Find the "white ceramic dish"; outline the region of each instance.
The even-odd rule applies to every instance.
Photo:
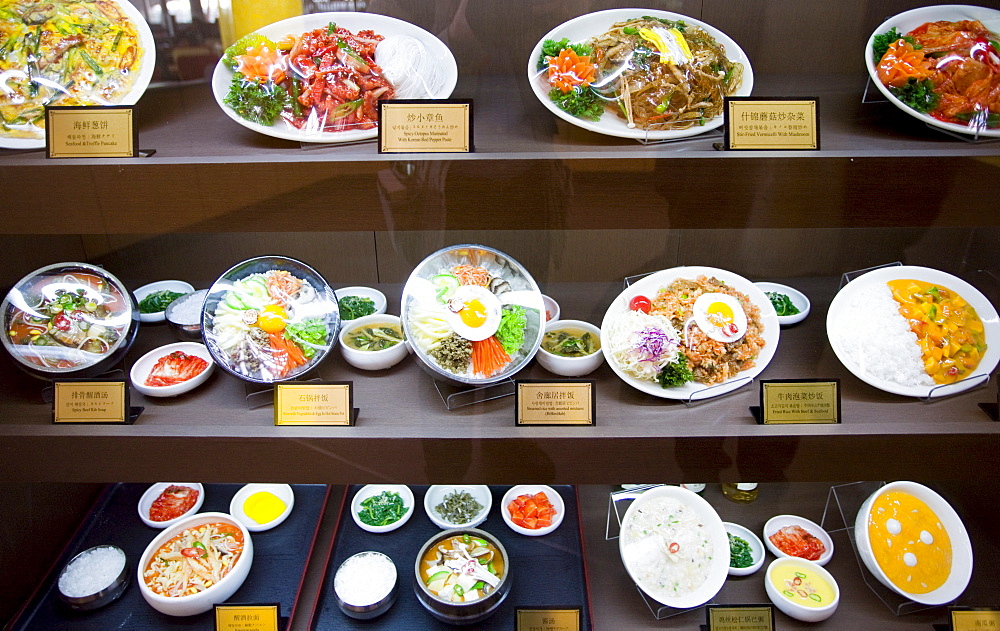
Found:
[[[451,50],[438,38],[420,27],[395,18],[374,13],[346,12],[328,12],[301,15],[276,22],[255,31],[276,42],[289,35],[298,35],[319,28],[325,28],[332,22],[355,33],[361,30],[369,30],[386,37],[399,35],[412,37],[420,42],[433,62],[437,75],[437,88],[431,98],[440,99],[450,97],[458,78],[457,64]],[[246,128],[272,137],[301,142],[338,143],[375,139],[379,133],[377,127],[339,132],[313,132],[296,129],[279,119],[270,127],[258,124],[242,118],[224,102],[232,80],[233,72],[220,61],[214,71],[212,79],[212,91],[219,106],[230,118]]]
[[[129,92],[124,95],[115,105],[134,105],[144,93],[152,77],[156,64],[156,45],[150,28],[141,12],[129,0],[110,0],[122,10],[135,25],[138,36],[138,40],[143,52],[143,57],[139,71]],[[45,147],[45,138],[12,138],[0,134],[0,148],[19,149],[39,149]],[[51,105],[62,105],[62,103],[56,102]]]
[[[947,501],[930,488],[914,482],[898,481],[887,484],[871,495],[863,504],[856,517],[855,534],[859,553],[867,568],[887,587],[916,602],[928,605],[941,605],[954,601],[964,592],[971,578],[973,567],[973,553],[970,538],[960,517]],[[922,501],[933,511],[948,534],[952,549],[952,565],[950,575],[940,587],[924,594],[908,593],[891,582],[877,562],[872,551],[872,543],[868,535],[868,520],[873,503],[880,495],[894,491],[905,492]]]
[[[551,86],[544,71],[538,69],[537,64],[545,40],[551,39],[557,41],[567,37],[574,44],[605,33],[615,23],[644,16],[683,21],[687,24],[701,27],[723,46],[729,59],[743,64],[743,81],[733,96],[750,96],[754,81],[753,71],[745,53],[734,40],[710,25],[690,17],[671,12],[652,9],[630,9],[626,8],[600,11],[583,15],[570,20],[554,28],[541,38],[530,54],[527,67],[527,77],[535,95],[548,110],[560,118],[576,126],[601,134],[625,138],[649,140],[670,140],[698,135],[721,126],[725,120],[721,114],[703,124],[679,130],[647,131],[636,128],[629,128],[625,120],[607,111],[595,122],[575,117],[558,108],[548,96]]]
[[[207,348],[202,344],[191,342],[177,342],[157,348],[144,355],[134,363],[130,371],[130,377],[133,387],[144,395],[155,397],[171,397],[186,393],[196,388],[205,382],[214,371],[215,363]],[[171,386],[151,386],[145,384],[146,379],[158,360],[163,357],[177,351],[204,359],[208,365],[199,373],[186,381]]]
[[[424,507],[428,517],[434,524],[443,529],[466,528],[476,527],[486,520],[493,503],[492,493],[487,485],[431,485],[424,495]],[[455,492],[467,492],[482,506],[481,510],[467,522],[457,524],[447,521],[441,517],[434,508],[442,503],[446,497]]]
[[[729,565],[729,546],[727,534],[722,521],[715,509],[702,497],[684,488],[664,485],[637,492],[618,494],[615,501],[635,497],[622,519],[621,534],[619,538],[619,548],[623,563],[630,577],[641,590],[661,604],[678,609],[686,609],[700,606],[713,598],[723,586],[727,578]],[[681,594],[665,594],[666,590],[660,590],[636,568],[630,564],[629,559],[636,555],[635,551],[626,549],[630,546],[640,546],[639,556],[645,557],[648,539],[627,543],[624,535],[644,507],[657,498],[666,498],[680,502],[691,509],[704,530],[701,534],[705,536],[712,547],[711,562],[704,582],[694,590]]]
[[[168,527],[179,521],[197,513],[203,505],[205,497],[204,486],[200,483],[172,482],[162,482],[151,485],[142,495],[137,506],[139,517],[147,526],[160,529]],[[158,496],[168,487],[173,485],[189,487],[198,491],[198,496],[192,508],[176,518],[170,520],[157,522],[149,518],[151,505]]]
[[[252,483],[244,486],[235,494],[230,503],[230,514],[244,525],[250,532],[256,532],[269,530],[281,524],[288,518],[294,507],[294,492],[291,485],[285,484]],[[272,520],[264,523],[259,523],[247,515],[244,509],[246,501],[253,495],[259,492],[267,492],[272,494],[285,504],[285,510],[278,516]]]
[[[740,538],[747,542],[750,548],[753,561],[752,565],[744,568],[729,567],[728,572],[729,576],[745,576],[753,574],[762,567],[765,555],[765,547],[758,536],[754,532],[743,526],[729,522],[722,522],[727,533]]]
[[[559,303],[549,296],[542,293],[542,298],[546,319],[547,322],[552,321],[559,320],[561,311]]]
[[[339,334],[340,350],[346,361],[353,366],[365,370],[382,370],[394,366],[408,355],[408,343],[404,340],[386,349],[371,351],[365,351],[353,348],[346,343],[347,336],[357,328],[371,325],[394,324],[402,333],[402,327],[399,316],[384,314],[366,316],[349,321],[344,325]]]
[[[747,279],[732,272],[716,268],[699,266],[686,266],[673,268],[654,273],[642,278],[625,289],[610,305],[601,324],[602,336],[602,349],[609,365],[624,382],[641,391],[657,397],[673,399],[686,399],[690,397],[696,400],[713,397],[729,392],[745,384],[764,370],[773,357],[778,347],[780,328],[774,308],[763,292]],[[651,298],[656,296],[658,291],[678,279],[693,279],[701,275],[716,278],[747,296],[759,309],[765,343],[752,368],[743,371],[728,381],[712,386],[710,390],[702,383],[690,382],[678,387],[664,388],[654,381],[639,380],[623,372],[611,354],[605,332],[616,318],[628,310],[630,301],[636,296],[643,295]]]
[[[1000,11],[979,6],[963,5],[949,5],[927,6],[906,11],[889,18],[876,28],[867,41],[865,48],[865,61],[872,84],[896,107],[928,125],[951,132],[965,134],[976,134],[968,126],[939,120],[927,114],[917,111],[900,101],[877,77],[877,61],[873,56],[873,44],[876,36],[887,32],[894,28],[902,35],[928,22],[945,21],[977,20],[994,33],[1000,33]],[[1000,127],[980,130],[979,136],[1000,137]]]
[[[777,558],[769,564],[765,578],[765,591],[772,602],[783,612],[793,618],[807,622],[818,622],[826,619],[833,615],[839,605],[840,593],[839,586],[830,572],[815,563],[792,557]],[[788,565],[798,568],[807,573],[813,573],[828,583],[833,589],[834,597],[831,603],[818,607],[810,607],[795,602],[784,596],[772,582],[772,574],[780,568]]]
[[[387,309],[387,299],[383,292],[374,288],[362,286],[353,286],[333,290],[338,298],[338,302],[347,296],[357,296],[369,298],[373,301],[375,307],[375,311],[373,315],[386,313]],[[342,323],[353,321],[344,318],[343,310],[341,312]]]
[[[193,286],[186,282],[178,280],[164,280],[150,283],[139,288],[134,291],[137,305],[146,297],[155,292],[166,290],[179,293],[186,294],[193,292],[194,290]],[[149,313],[140,313],[140,322],[149,323],[162,322],[165,318],[165,308],[164,311]]]
[[[797,558],[785,553],[779,549],[770,541],[770,537],[783,527],[797,525],[821,541],[825,548],[825,552],[814,562],[821,566],[826,565],[832,557],[834,552],[834,543],[829,534],[817,524],[805,518],[792,515],[779,515],[767,520],[763,530],[763,540],[768,550],[778,558],[788,557]]]
[[[545,369],[554,374],[567,377],[578,377],[586,375],[597,369],[604,361],[603,350],[599,349],[592,354],[581,357],[567,357],[554,354],[544,349],[544,336],[542,345],[536,355],[537,360]],[[545,332],[563,328],[574,328],[588,332],[599,341],[601,333],[599,328],[588,322],[577,320],[551,320],[545,324]]]
[[[392,531],[404,525],[410,518],[414,512],[415,500],[412,490],[406,485],[371,484],[363,487],[355,494],[351,504],[351,513],[355,523],[361,528],[366,531],[378,534]],[[382,526],[372,526],[361,521],[359,514],[362,509],[361,502],[367,498],[381,494],[384,491],[395,492],[399,494],[403,501],[405,513],[398,521]]]
[[[517,533],[528,536],[541,536],[549,534],[561,525],[565,512],[565,502],[559,493],[554,489],[545,485],[517,485],[510,488],[503,497],[500,507],[501,514],[506,524]],[[544,492],[550,503],[556,511],[549,526],[535,529],[523,527],[512,522],[508,506],[518,496],[526,494],[534,495],[540,492]]]
[[[875,388],[895,394],[916,397],[930,397],[945,396],[966,390],[982,383],[981,376],[991,374],[1000,360],[1000,318],[995,307],[979,290],[956,276],[930,268],[915,266],[892,266],[877,269],[857,277],[840,290],[832,301],[827,314],[827,333],[830,344],[841,363],[857,377]],[[941,285],[957,293],[972,306],[983,323],[988,346],[974,374],[960,381],[944,386],[916,386],[904,385],[871,375],[851,359],[846,346],[853,337],[852,331],[864,323],[851,322],[848,316],[849,306],[855,293],[874,285],[901,279],[912,279]]]
[[[811,302],[805,294],[794,288],[783,284],[768,282],[756,282],[755,285],[765,293],[772,292],[777,292],[787,295],[792,303],[800,312],[793,315],[777,316],[778,321],[781,326],[788,326],[803,321],[808,315],[811,308]]]
[[[243,583],[248,575],[253,562],[253,543],[248,530],[237,520],[227,514],[219,512],[207,512],[194,515],[173,524],[164,530],[150,542],[140,558],[137,568],[137,580],[142,596],[150,606],[162,613],[172,616],[190,616],[210,611],[214,605],[228,600]],[[185,529],[209,523],[229,523],[241,529],[244,540],[244,550],[230,571],[218,582],[202,592],[182,597],[166,597],[152,592],[145,582],[143,574],[153,555],[164,543]]]

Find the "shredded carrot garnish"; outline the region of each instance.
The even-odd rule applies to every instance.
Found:
[[[467,265],[457,265],[452,270],[456,277],[458,277],[461,285],[475,285],[488,287],[491,279],[489,272],[483,267]]]
[[[279,378],[286,376],[293,369],[304,364],[308,361],[298,346],[284,337],[283,333],[268,333],[272,352],[272,356],[275,361]]]
[[[591,62],[590,56],[579,56],[571,47],[562,50],[557,57],[549,57],[549,80],[552,85],[558,88],[564,93],[568,93],[578,86],[586,86],[591,84],[596,76],[597,66]]]
[[[474,374],[484,377],[489,377],[495,374],[510,363],[511,359],[494,335],[484,340],[471,342],[472,348],[471,360]]]

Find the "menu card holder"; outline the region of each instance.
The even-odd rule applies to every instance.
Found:
[[[451,410],[492,400],[514,395],[516,386],[512,379],[507,378],[495,383],[478,386],[459,386],[433,379],[434,386],[447,410]]]

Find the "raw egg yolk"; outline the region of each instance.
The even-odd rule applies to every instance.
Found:
[[[714,323],[720,320],[724,323],[728,323],[734,321],[734,314],[732,308],[724,302],[715,302],[710,304],[706,311]]]
[[[486,308],[480,300],[476,299],[472,299],[465,303],[463,307],[459,312],[460,320],[467,326],[471,328],[477,328],[483,325],[487,319],[487,312]]]
[[[280,498],[269,492],[265,491],[261,491],[253,494],[248,497],[244,504],[244,513],[251,519],[260,524],[265,524],[270,522],[277,518],[285,511],[286,505]]]
[[[284,308],[279,305],[268,305],[258,314],[257,324],[261,329],[268,333],[278,333],[284,330],[286,325],[287,314]]]

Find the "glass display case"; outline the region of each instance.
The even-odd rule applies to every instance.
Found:
[[[448,43],[460,67],[454,96],[474,100],[475,153],[380,155],[375,144],[301,144],[257,134],[226,117],[205,82],[177,82],[149,88],[136,107],[140,146],[157,152],[147,158],[47,160],[40,151],[0,150],[5,231],[0,237],[0,278],[5,290],[34,269],[60,261],[100,264],[130,288],[174,277],[206,289],[220,274],[245,258],[278,254],[306,262],[336,288],[360,284],[379,288],[388,298],[388,312],[398,314],[403,284],[418,263],[437,249],[460,243],[481,243],[514,257],[560,306],[561,317],[599,324],[626,278],[683,265],[722,267],[753,281],[778,281],[806,293],[813,306],[805,321],[782,329],[777,351],[759,379],[839,378],[844,422],[834,425],[758,426],[747,408],[758,403],[758,382],[695,405],[652,397],[627,385],[605,363],[595,373],[596,427],[516,427],[510,397],[447,410],[432,379],[410,358],[383,372],[361,372],[332,351],[317,371],[322,380],[352,381],[359,418],[355,427],[276,427],[271,407],[249,407],[246,384],[218,370],[200,389],[174,399],[131,398],[145,409],[134,425],[53,425],[42,382],[20,371],[8,356],[0,362],[0,497],[6,497],[0,549],[19,576],[0,616],[5,622],[55,562],[20,523],[60,550],[102,485],[185,478],[215,484],[264,481],[333,485],[317,546],[332,546],[332,527],[347,485],[369,483],[576,484],[594,628],[689,628],[705,619],[697,612],[657,621],[622,567],[616,541],[606,539],[609,494],[620,482],[708,482],[705,496],[724,518],[757,530],[774,514],[789,513],[822,519],[832,485],[856,481],[916,480],[933,487],[954,503],[970,532],[978,563],[962,605],[994,605],[999,552],[990,532],[997,484],[991,466],[1000,447],[1000,427],[978,405],[997,402],[997,383],[933,402],[881,392],[857,378],[839,362],[827,338],[826,312],[846,273],[895,262],[939,269],[963,279],[1000,305],[1000,214],[995,209],[1000,144],[948,136],[869,96],[862,54],[868,35],[888,16],[923,3],[902,0],[845,6],[821,2],[669,1],[656,6],[708,22],[739,42],[754,67],[754,96],[819,98],[822,150],[721,152],[718,129],[673,142],[646,144],[591,132],[554,117],[533,93],[524,73],[532,47],[553,27],[583,13],[633,4],[608,1],[505,4],[460,0],[427,3],[398,1],[339,4],[412,22]],[[835,626],[913,629],[944,621],[945,609],[898,616],[867,588],[843,525],[832,527],[839,554],[828,567],[844,590]],[[321,562],[311,563],[292,628],[308,628],[313,604],[329,594]],[[761,574],[728,581],[716,603],[767,602]],[[122,368],[174,337],[165,325],[143,324]],[[759,481],[760,499],[744,507],[725,500],[719,482]],[[518,377],[544,380],[553,376],[534,361]],[[809,626],[783,617],[782,629]]]

